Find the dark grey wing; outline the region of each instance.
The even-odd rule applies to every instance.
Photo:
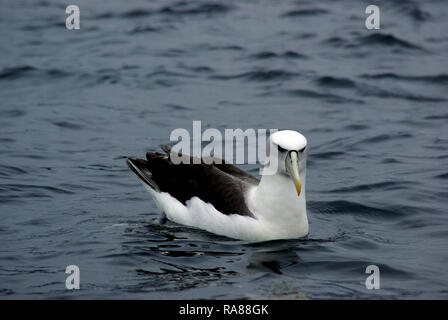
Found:
[[[225,163],[223,159],[221,164],[214,163],[214,166],[218,168],[218,169],[231,175],[236,178],[246,182],[247,183],[253,185],[258,185],[260,181],[259,179],[245,171],[233,165],[226,163]]]
[[[183,155],[179,155],[185,157],[189,157],[189,163],[185,161],[179,164],[173,164],[170,158],[172,155],[170,148],[164,147],[166,154],[147,152],[147,160],[139,159],[132,159],[128,158],[128,166],[148,185],[158,191],[166,192],[177,199],[184,204],[193,197],[197,197],[206,202],[210,203],[219,211],[224,214],[237,214],[254,217],[248,208],[244,196],[249,187],[258,183],[258,179],[229,164],[216,165],[214,164],[194,164],[191,157]]]
[[[231,164],[229,164],[224,160],[220,158],[214,157],[207,157],[206,163],[211,163],[220,170],[231,175],[236,178],[244,181],[250,184],[257,185],[259,184],[260,180],[254,176],[243,170]],[[169,146],[162,146],[162,150],[169,155],[174,153]],[[178,157],[182,157],[187,160],[192,161],[193,157],[176,153]]]

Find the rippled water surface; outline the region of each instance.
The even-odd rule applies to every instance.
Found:
[[[229,298],[303,299],[312,298],[448,298],[447,222],[448,134],[448,1],[381,1],[381,31],[367,30],[364,26],[366,2],[362,1],[105,1],[76,1],[81,11],[81,30],[65,30],[65,1],[17,1],[0,2],[0,298]],[[202,120],[203,128],[295,128],[306,135],[310,146],[307,191],[310,236],[306,239],[252,244],[229,239],[169,222],[159,222],[160,212],[121,156],[140,156],[169,142],[169,133],[176,128],[191,129],[193,120]],[[65,289],[65,268],[74,263],[81,269],[81,290],[72,292]],[[379,266],[381,273],[381,291],[365,289],[365,268],[372,263]],[[257,165],[242,167],[258,175]]]

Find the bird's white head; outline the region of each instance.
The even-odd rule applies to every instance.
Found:
[[[296,131],[288,130],[280,130],[282,131],[277,131],[270,136],[270,147],[276,151],[277,157],[277,170],[276,174],[281,174],[289,176],[294,184],[298,196],[300,196],[306,175],[307,142],[306,138],[303,135]],[[275,153],[269,152],[274,156]]]

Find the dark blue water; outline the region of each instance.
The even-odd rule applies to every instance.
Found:
[[[381,29],[369,31],[364,27],[365,9],[371,1],[141,1],[19,1],[0,2],[0,299],[31,298],[160,298],[295,299],[332,298],[393,299],[448,298],[447,210],[448,154],[448,1],[373,1],[381,8]],[[191,129],[193,120],[201,120],[204,128],[284,128],[300,130],[309,140],[307,192],[310,233],[308,239],[252,244],[221,237],[169,222],[162,225],[154,203],[121,157],[138,156],[169,142],[169,133],[176,128]],[[65,290],[65,267],[73,263],[81,267],[81,290]],[[81,30],[65,30],[65,6],[77,3],[81,12]],[[372,263],[381,268],[381,290],[365,289],[365,268]],[[243,167],[257,175],[257,165]]]

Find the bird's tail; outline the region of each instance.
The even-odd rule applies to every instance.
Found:
[[[152,174],[149,168],[149,164],[148,161],[141,159],[137,159],[127,158],[127,164],[132,171],[147,185],[153,189],[158,192],[160,192],[160,188],[159,187],[154,181],[152,178]]]

